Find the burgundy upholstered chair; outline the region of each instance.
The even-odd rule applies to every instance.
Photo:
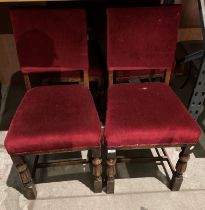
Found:
[[[101,132],[100,121],[90,92],[88,89],[88,60],[87,47],[86,20],[85,11],[77,9],[48,9],[12,9],[11,13],[14,32],[21,68],[27,82],[27,86],[30,87],[28,76],[29,73],[38,72],[46,72],[72,70],[81,70],[84,75],[84,85],[76,85],[44,86],[31,88],[27,91],[12,120],[5,142],[5,146],[13,161],[22,181],[25,197],[32,199],[36,199],[36,190],[28,167],[24,155],[35,154],[36,156],[34,167],[40,167],[38,160],[39,155],[50,153],[57,153],[87,150],[92,151],[92,160],[94,180],[94,192],[101,192],[102,188],[101,171]],[[82,159],[72,159],[70,163],[69,159],[60,163],[56,162],[50,162],[44,165],[51,166],[59,165],[88,163],[90,160]],[[35,47],[41,47],[40,49]]]
[[[130,160],[117,157],[116,150],[133,149],[162,148],[162,152],[166,155],[159,160],[167,160],[173,173],[170,190],[179,190],[183,179],[183,172],[185,171],[190,152],[190,146],[195,145],[200,135],[200,129],[182,103],[169,86],[169,82],[171,70],[174,60],[175,50],[177,38],[177,31],[180,14],[180,5],[167,6],[140,8],[115,8],[107,10],[107,35],[108,39],[107,46],[107,63],[109,74],[109,83],[107,109],[105,129],[105,143],[107,147],[107,193],[114,193],[114,182],[116,161],[128,161]],[[153,83],[129,84],[113,84],[113,72],[117,70],[122,71],[132,70],[141,71],[139,70],[150,69],[163,70],[165,75],[164,83],[157,82]],[[176,171],[172,166],[163,147],[175,147],[179,145],[182,149],[176,167]]]
[[[102,74],[100,67],[100,65],[96,65],[96,53],[92,53],[92,57],[89,57],[89,64],[84,62],[82,59],[87,53],[88,49],[87,44],[81,44],[85,41],[81,36],[86,36],[86,42],[88,37],[86,25],[81,23],[82,19],[77,16],[75,12],[72,12],[68,14],[62,10],[65,16],[58,16],[51,21],[46,21],[47,13],[43,11],[42,15],[31,8],[27,8],[20,11],[16,9],[11,10],[11,17],[17,48],[21,70],[24,75],[27,89],[29,89],[31,85],[29,81],[29,75],[39,73],[54,73],[60,73],[61,79],[62,81],[71,82],[79,82],[83,80],[81,69],[86,66],[89,77],[92,80],[100,81]],[[89,50],[93,51],[90,43]],[[46,23],[47,25],[46,30],[44,27]],[[39,8],[38,10],[43,10],[43,8]],[[73,21],[64,21],[66,20],[71,20]],[[46,19],[43,22],[42,19]],[[67,22],[64,24],[61,22]],[[59,33],[60,30],[63,33]]]

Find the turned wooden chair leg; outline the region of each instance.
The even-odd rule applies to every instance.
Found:
[[[20,176],[21,181],[23,186],[23,193],[26,198],[31,200],[36,199],[37,193],[34,183],[33,183],[29,169],[23,157],[19,155],[20,156],[11,156],[11,157],[16,168]]]
[[[116,173],[116,150],[109,150],[108,148],[107,153],[107,162],[106,160],[107,168],[107,181],[106,179],[107,185],[107,193],[114,193],[114,181]]]
[[[182,183],[183,181],[183,174],[186,170],[187,166],[187,162],[189,161],[190,157],[190,147],[183,147],[182,150],[179,155],[179,159],[176,165],[176,170],[173,175],[171,182],[171,186],[170,187],[172,191],[179,191]]]
[[[101,149],[93,149],[92,152],[92,164],[93,168],[94,184],[94,192],[97,193],[103,192],[102,191],[102,167],[101,162],[102,164],[101,153]]]

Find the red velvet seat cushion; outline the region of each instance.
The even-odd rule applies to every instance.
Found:
[[[33,153],[41,151],[54,151],[85,147],[86,148],[99,147],[101,142],[101,131],[99,118],[91,95],[89,90],[80,85],[71,85],[67,86],[48,86],[32,88],[27,92],[18,108],[10,126],[5,142],[6,148],[10,154],[27,153]]]
[[[200,130],[198,126],[186,109],[182,103],[168,85],[161,83],[143,83],[141,84],[119,84],[113,85],[109,88],[108,97],[108,101],[105,130],[105,141],[108,147],[119,147],[159,145],[166,145],[170,146],[180,144],[195,144],[200,136]]]
[[[107,35],[108,39],[107,46],[107,55],[108,71],[119,70],[134,70],[157,69],[171,69],[173,65],[177,38],[177,32],[180,14],[180,5],[175,5],[173,6],[145,7],[131,8],[111,8],[107,10]]]
[[[59,9],[37,8],[19,8],[11,10],[11,17],[14,35],[21,69],[23,73],[34,73],[58,71],[81,70],[88,70],[87,34],[86,23],[86,15],[84,10],[78,9]]]

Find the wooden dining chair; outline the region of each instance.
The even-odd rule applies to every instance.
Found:
[[[171,190],[179,190],[182,182],[191,151],[190,147],[195,145],[200,135],[200,129],[182,103],[169,86],[169,82],[174,59],[177,37],[177,32],[180,15],[180,5],[172,6],[147,7],[131,8],[113,8],[107,9],[107,66],[109,74],[109,83],[105,129],[105,143],[107,147],[107,193],[114,193],[114,180],[116,173],[116,162],[132,162],[131,158],[118,157],[116,152],[119,150],[162,148],[163,156],[144,158],[143,160],[167,161],[173,174],[170,186]],[[113,74],[115,70],[123,71],[133,70],[137,72],[145,69],[150,70],[155,69],[164,71],[164,83],[156,82],[133,84],[113,84]],[[175,170],[172,165],[164,147],[182,147]],[[138,158],[133,159],[138,161]]]
[[[89,90],[88,67],[87,37],[86,30],[86,15],[84,10],[78,9],[59,9],[35,8],[33,9],[24,8],[20,9],[12,9],[11,14],[12,22],[21,69],[24,75],[28,90],[22,100],[10,125],[7,136],[5,140],[5,146],[20,176],[23,187],[24,196],[29,199],[36,199],[36,190],[26,161],[24,156],[32,154],[36,155],[33,172],[35,168],[56,166],[60,165],[83,164],[92,162],[94,179],[94,192],[102,192],[101,165],[101,132],[100,121],[91,94]],[[28,74],[35,72],[67,71],[68,70],[80,70],[84,76],[84,85],[62,85],[31,87]],[[81,151],[84,150],[90,150],[92,155],[92,160],[82,159],[74,159],[44,163],[38,163],[39,155],[54,153],[60,153],[72,151]]]

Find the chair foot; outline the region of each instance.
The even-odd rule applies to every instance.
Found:
[[[106,179],[107,187],[107,193],[112,194],[114,193],[114,188],[116,171],[116,150],[108,150],[107,153],[107,162],[106,160],[107,168],[107,181]]]
[[[20,156],[13,156],[11,157],[16,168],[19,174],[21,182],[23,186],[23,193],[26,198],[30,200],[32,200],[36,199],[37,193],[36,189],[31,177],[31,174],[27,165],[23,157],[19,155]]]
[[[183,176],[181,175],[179,175],[175,172],[172,178],[170,185],[171,190],[174,191],[179,191],[183,181]]]
[[[170,185],[170,189],[173,191],[179,191],[183,181],[183,174],[186,170],[187,166],[187,162],[189,161],[190,157],[190,148],[188,147],[183,147],[182,150],[179,155],[179,159],[176,165],[176,170],[173,175]]]
[[[37,196],[37,193],[35,185],[32,183],[31,183],[26,186],[24,186],[24,191],[23,189],[24,192],[23,193],[25,197],[29,200],[35,200]]]
[[[102,191],[102,177],[96,177],[94,180],[94,192],[97,193],[101,193]]]
[[[114,187],[115,183],[114,182],[114,178],[107,178],[107,183],[106,181],[107,187],[107,193],[109,194],[113,194],[114,192]]]
[[[101,149],[96,149],[92,150],[92,159],[93,157],[92,162],[93,169],[94,183],[94,192],[97,193],[103,192],[102,191],[102,164],[101,153]]]

